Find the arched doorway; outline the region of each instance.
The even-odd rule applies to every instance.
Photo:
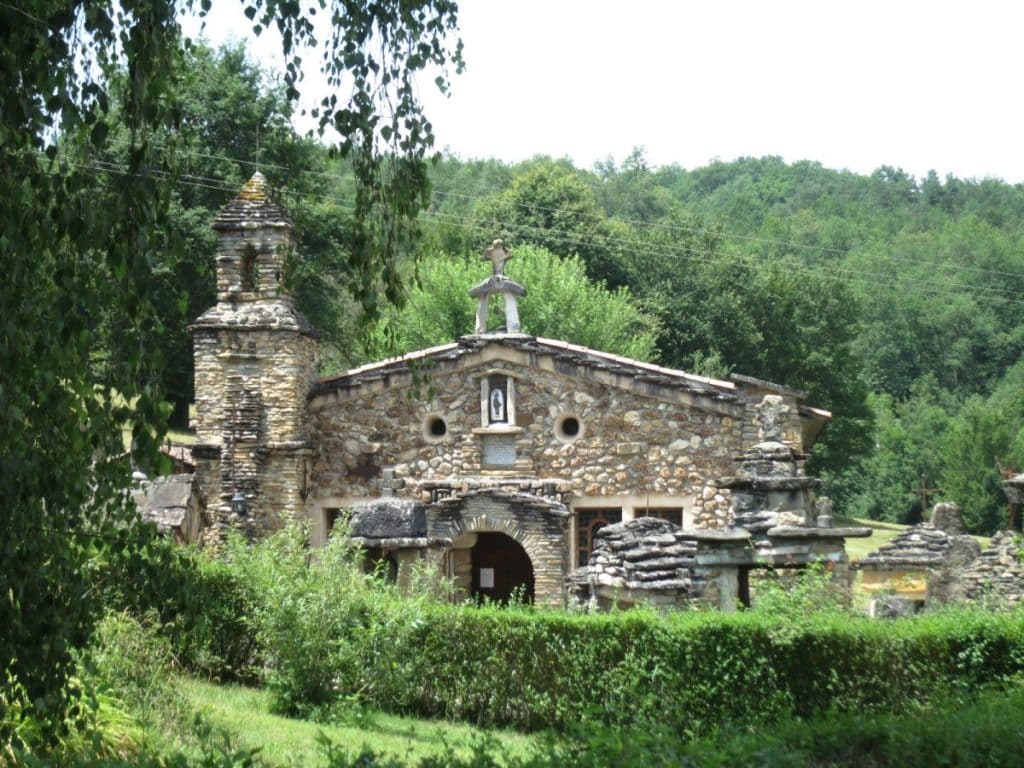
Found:
[[[478,532],[475,545],[471,548],[471,593],[474,598],[486,597],[505,604],[515,594],[527,602],[534,602],[534,573],[532,563],[524,548],[516,541],[504,533],[492,532]]]

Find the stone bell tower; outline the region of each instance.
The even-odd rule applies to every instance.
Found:
[[[216,264],[217,304],[200,316],[192,326],[195,368],[196,442],[194,449],[197,479],[206,502],[210,526],[204,538],[211,542],[220,538],[227,527],[239,528],[251,535],[264,536],[300,513],[305,497],[310,448],[306,420],[306,398],[315,374],[317,354],[316,334],[283,286],[283,276],[294,251],[294,228],[284,211],[274,200],[264,177],[258,171],[242,188],[238,196],[220,211],[212,225],[218,236]]]

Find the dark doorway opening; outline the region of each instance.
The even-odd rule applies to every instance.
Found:
[[[389,583],[396,583],[398,574],[398,561],[396,552],[372,547],[365,550],[364,559],[364,571],[374,575]]]
[[[532,603],[534,598],[534,572],[529,556],[520,544],[506,534],[494,532],[480,532],[471,551],[472,579],[471,585],[473,597],[477,599],[484,597],[506,604],[511,598]]]
[[[750,567],[740,567],[738,570],[738,599],[740,604],[747,608],[751,608]]]

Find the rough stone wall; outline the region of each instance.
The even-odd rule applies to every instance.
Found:
[[[462,533],[489,531],[503,533],[520,543],[529,557],[534,571],[534,594],[536,602],[552,605],[563,605],[565,598],[564,588],[568,567],[568,553],[565,543],[568,527],[568,512],[564,506],[544,499],[523,494],[511,494],[498,491],[489,491],[444,499],[429,508],[427,512],[428,529],[435,535],[456,540]]]
[[[732,501],[733,493],[731,489],[719,486],[717,480],[711,478],[695,498],[693,504],[693,527],[703,529],[718,529],[730,527],[735,523],[735,516]]]
[[[196,371],[196,475],[207,504],[209,530],[206,540],[217,539],[226,526],[237,527],[261,536],[281,527],[284,521],[302,512],[305,469],[310,457],[306,413],[306,396],[315,371],[316,340],[292,329],[251,328],[197,327],[194,332]],[[231,509],[231,499],[236,489],[246,495],[248,510],[247,518],[239,519]]]
[[[517,434],[509,436],[516,444],[517,461],[509,472],[564,480],[577,495],[600,496],[649,493],[698,496],[712,515],[728,508],[728,499],[717,490],[705,495],[709,480],[733,472],[732,457],[739,452],[742,430],[734,418],[588,381],[541,370],[508,368],[510,375],[522,374],[515,384]],[[487,473],[482,464],[482,443],[480,406],[480,379],[484,369],[456,372],[431,379],[432,400],[409,399],[405,389],[387,389],[327,402],[313,409],[310,432],[315,446],[314,483],[319,497],[358,497],[372,494],[372,479],[384,467],[393,467],[410,494],[420,482],[456,476],[475,476]],[[582,426],[578,437],[570,442],[556,435],[557,422],[563,416],[575,416]],[[448,433],[439,441],[426,435],[425,420],[433,413],[445,419]]]
[[[1024,603],[1024,563],[1021,556],[1024,551],[1024,542],[1019,533],[1012,531],[1001,531],[992,538],[990,546],[973,561],[963,574],[962,578],[964,595],[969,601],[1016,607]]]

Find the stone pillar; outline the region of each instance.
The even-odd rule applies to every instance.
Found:
[[[962,517],[962,511],[959,505],[953,502],[941,502],[934,505],[932,511],[931,522],[934,527],[950,535],[961,535],[967,533]]]
[[[718,597],[719,605],[719,609],[723,612],[735,612],[738,599],[739,587],[738,568],[734,566],[724,566],[723,564],[720,568],[717,580],[719,593]]]
[[[238,197],[222,209],[212,225],[218,236],[217,275],[217,304],[200,316],[190,328],[194,344],[197,442],[194,451],[198,476],[214,534],[205,537],[215,539],[225,527],[237,527],[256,537],[271,532],[302,511],[306,490],[306,466],[312,453],[306,422],[306,399],[315,374],[317,355],[316,335],[285,290],[281,280],[294,248],[294,230],[284,211],[274,202],[264,178],[258,173],[245,184]],[[235,497],[244,501],[244,513],[238,515],[231,502]]]

